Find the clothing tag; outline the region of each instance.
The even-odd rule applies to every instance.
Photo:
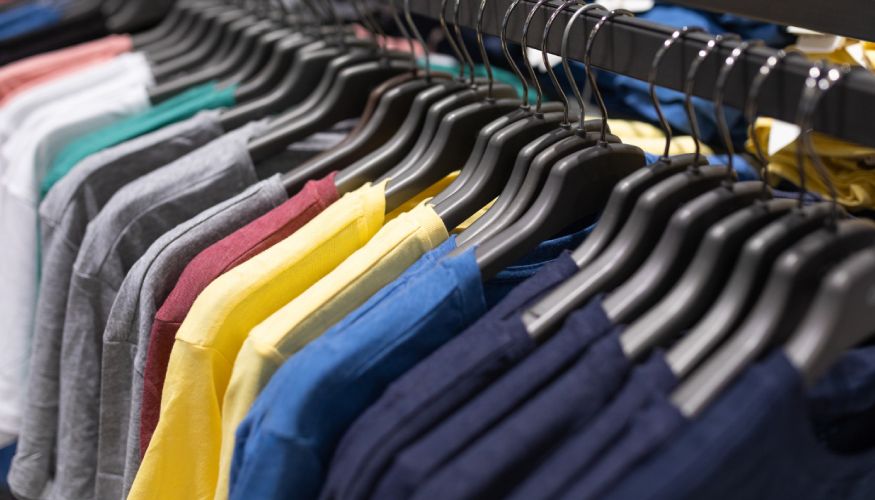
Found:
[[[655,2],[652,0],[599,0],[598,3],[605,6],[608,10],[623,9],[638,13],[651,10],[654,6]]]
[[[865,49],[862,43],[856,43],[846,47],[845,50],[859,65],[869,70],[872,69],[867,58],[865,54]]]
[[[799,35],[795,47],[803,53],[809,53],[822,54],[834,52],[842,47],[846,41],[845,37],[827,34],[792,26],[787,28],[789,33]]]
[[[800,136],[801,130],[798,126],[785,122],[773,119],[769,136],[768,152],[769,156],[773,156],[781,150],[792,143]]]
[[[533,67],[534,68],[542,73],[546,73],[547,69],[544,63],[541,50],[532,48],[527,48],[527,55]],[[561,63],[561,57],[552,54],[548,54],[547,57],[549,64],[553,67]]]

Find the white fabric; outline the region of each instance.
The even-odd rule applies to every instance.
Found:
[[[12,442],[19,430],[22,391],[25,386],[26,371],[37,291],[38,275],[38,219],[39,185],[56,154],[71,140],[149,108],[147,87],[154,83],[148,63],[139,55],[140,63],[129,64],[123,71],[106,82],[35,109],[13,132],[0,150],[0,243],[0,316],[4,319],[0,352],[0,447]]]
[[[112,59],[37,85],[15,96],[0,109],[0,147],[21,126],[32,112],[56,102],[120,78],[128,78],[133,74],[141,74],[144,70],[148,72],[148,64],[144,56],[138,53],[126,53]]]

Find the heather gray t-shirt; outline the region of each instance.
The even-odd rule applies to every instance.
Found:
[[[53,475],[55,459],[58,420],[59,368],[60,347],[72,269],[88,224],[120,188],[135,179],[165,165],[215,139],[222,134],[217,111],[206,111],[189,119],[90,156],[82,161],[55,185],[40,205],[41,247],[41,278],[32,343],[28,385],[23,410],[23,419],[16,454],[9,477],[9,483],[18,497],[25,499],[38,499]]]
[[[73,269],[62,338],[60,365],[59,431],[54,489],[58,497],[87,499],[94,496],[99,430],[99,405],[103,333],[110,310],[127,272],[155,241],[166,232],[203,211],[241,192],[258,180],[248,149],[248,139],[266,130],[267,123],[263,121],[238,129],[131,183],[120,190],[89,225]]]
[[[145,363],[135,361],[146,359],[138,353],[148,350],[151,330],[156,312],[171,291],[188,262],[204,249],[289,199],[278,175],[255,185],[238,195],[203,212],[165,234],[153,244],[128,273],[121,286],[111,310],[104,333],[101,372],[98,466],[96,482],[96,498],[114,500],[126,497],[139,466],[139,436],[140,416],[139,409],[132,406],[133,394],[142,393]]]

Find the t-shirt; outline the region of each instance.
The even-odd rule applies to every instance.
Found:
[[[0,294],[4,299],[0,305],[0,312],[8,319],[5,328],[4,347],[0,354],[0,446],[10,443],[18,431],[18,392],[24,383],[25,366],[33,324],[37,290],[38,184],[47,167],[53,153],[67,140],[82,130],[86,131],[118,116],[130,113],[141,107],[147,102],[143,87],[126,92],[121,92],[117,99],[103,105],[94,101],[87,101],[85,108],[73,97],[66,104],[57,106],[57,113],[40,123],[27,121],[21,130],[6,143],[0,154],[0,187],[0,240],[8,242],[0,247]]]
[[[420,484],[439,468],[524,405],[575,363],[582,354],[609,329],[610,323],[601,306],[600,300],[592,300],[584,309],[568,320],[577,323],[577,327],[562,328],[531,354],[460,409],[399,454],[381,480],[374,496],[378,498],[409,498]]]
[[[209,498],[214,496],[218,473],[221,442],[221,405],[237,352],[251,329],[320,279],[368,241],[382,226],[385,213],[385,182],[375,185],[368,184],[347,194],[289,237],[213,281],[198,297],[177,333],[169,361],[163,389],[160,417],[130,494],[130,498]]]
[[[338,195],[334,182],[335,172],[318,181],[309,181],[299,193],[284,203],[206,249],[192,259],[181,274],[175,286],[157,312],[152,326],[148,350],[145,359],[141,359],[142,351],[138,351],[137,366],[145,365],[143,377],[142,403],[138,405],[135,391],[131,412],[141,408],[138,441],[141,458],[148,446],[158,421],[163,387],[168,363],[177,332],[199,294],[218,277],[283,240],[295,232],[337,200]]]
[[[610,326],[603,323],[605,312],[594,314],[592,308],[573,313],[566,320],[563,329],[598,330],[601,334],[593,333],[598,339],[577,362],[499,423],[466,448],[417,487],[413,498],[466,498],[501,497],[507,494],[517,482],[577,425],[592,419],[621,385],[628,370],[628,363],[616,336],[610,334]],[[601,307],[600,300],[596,308]]]
[[[162,166],[214,139],[222,134],[217,112],[204,112],[188,120],[96,154],[85,160],[53,189],[40,206],[40,218],[42,253],[42,268],[31,352],[30,370],[19,440],[19,451],[9,479],[17,494],[26,498],[35,498],[44,487],[49,476],[55,448],[60,348],[72,269],[88,225],[118,189],[133,179]]]
[[[516,317],[517,313],[577,271],[577,267],[568,255],[562,254],[539,270],[526,264],[530,278],[515,288],[496,305],[483,315],[487,308],[471,311],[470,317],[460,319],[457,331],[465,330],[414,366],[386,388],[385,392],[352,423],[335,451],[321,498],[328,499],[367,498],[385,468],[399,451],[423,434],[534,349],[535,344]],[[507,289],[507,283],[500,280],[499,285]],[[516,275],[523,282],[523,274]]]
[[[649,404],[652,398],[668,395],[677,382],[662,353],[654,353],[642,366],[635,368],[629,379],[617,395],[590,424],[577,427],[546,460],[527,474],[525,481],[520,484],[508,498],[523,500],[535,497],[555,498],[581,478],[585,478],[594,490],[601,490],[619,477],[624,468],[615,466],[612,471],[604,470],[591,475],[586,473],[589,469],[603,467],[602,459],[610,456],[607,452],[613,443],[619,442],[627,431],[636,414]]]
[[[130,432],[128,427],[131,422],[131,397],[134,390],[134,370],[142,370],[142,366],[134,366],[139,351],[148,349],[150,331],[156,310],[166,297],[186,263],[200,251],[285,201],[287,197],[279,176],[274,176],[215,206],[180,224],[157,240],[129,271],[119,289],[104,330],[101,368],[98,464],[96,494],[98,498],[123,498],[134,478],[140,459],[138,439],[132,442],[136,447],[131,450],[126,449]],[[139,423],[138,413],[135,423]],[[136,388],[141,390],[141,383]]]
[[[0,40],[7,39],[55,24],[61,19],[61,11],[52,5],[44,5],[37,3],[23,5],[9,10],[0,14]]]
[[[214,81],[190,89],[154,107],[101,129],[80,137],[60,151],[51,166],[41,185],[41,195],[44,196],[54,184],[84,158],[99,151],[188,118],[203,110],[234,106],[236,85],[231,85],[220,90]]]
[[[443,223],[432,207],[422,204],[412,210],[402,214],[385,224],[369,242],[342,262],[339,266],[254,328],[244,342],[236,358],[222,407],[223,439],[217,497],[227,497],[228,472],[234,448],[234,433],[262,389],[285,361],[361,305],[384,286],[396,279],[425,253],[436,247],[449,236]],[[286,482],[295,482],[287,477]]]
[[[871,425],[875,399],[875,348],[868,346],[849,351],[812,390],[807,390],[799,373],[783,353],[777,350],[749,369],[694,421],[684,420],[668,400],[651,408],[636,421],[636,426],[656,428],[681,420],[681,427],[661,441],[661,446],[641,461],[609,490],[604,491],[603,499],[691,499],[786,498],[810,500],[845,499],[871,499],[875,486],[875,442]]]
[[[267,121],[262,121],[234,131],[127,185],[119,191],[89,225],[73,270],[64,324],[60,366],[61,375],[59,413],[58,462],[55,489],[75,498],[90,498],[94,493],[95,467],[97,460],[102,334],[114,300],[128,270],[162,234],[210,207],[239,193],[258,180],[248,149],[249,139],[267,129]]]
[[[8,104],[7,100],[12,98],[16,94],[52,79],[78,71],[89,65],[107,61],[132,49],[132,38],[128,35],[111,35],[103,38],[47,53],[31,57],[0,67],[0,105]]]

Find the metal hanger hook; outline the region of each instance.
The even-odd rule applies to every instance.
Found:
[[[404,0],[404,17],[414,37],[418,40],[424,51],[425,69],[425,77],[426,81],[431,81],[432,73],[431,74],[430,56],[430,52],[427,44],[421,33],[416,26],[411,13],[410,4],[411,0]]]
[[[685,26],[680,29],[675,31],[665,40],[656,53],[653,60],[648,77],[649,91],[651,102],[656,112],[661,127],[666,138],[664,150],[661,160],[668,161],[673,133],[670,125],[664,115],[659,100],[656,95],[656,80],[659,68],[664,56],[673,45],[690,33],[704,33],[705,29],[698,27],[693,27]]]
[[[390,0],[390,9],[393,20],[402,35],[407,41],[410,52],[411,68],[413,75],[417,74],[415,46],[414,42],[407,28],[402,21],[400,16],[398,7],[395,0]]]
[[[457,41],[464,57],[464,61],[466,61],[471,71],[470,82],[473,87],[476,83],[475,78],[475,64],[465,44],[461,29],[460,20],[460,12],[461,0],[456,0],[454,6],[454,32],[457,38]],[[492,99],[491,88],[487,98]]]
[[[685,109],[690,126],[695,148],[694,155],[693,169],[698,169],[698,165],[701,157],[701,135],[700,130],[692,101],[694,86],[702,64],[724,40],[740,40],[739,36],[732,34],[723,35],[718,34],[707,42],[705,47],[699,50],[696,57],[692,62],[688,70],[684,84],[685,104]]]
[[[491,99],[493,95],[494,78],[492,69],[485,46],[483,42],[483,19],[487,0],[482,0],[478,11],[476,37],[482,60],[487,73],[488,81],[488,94]]]
[[[507,30],[510,17],[512,13],[521,0],[513,0],[504,15],[500,32],[500,38],[502,50],[507,62],[511,69],[519,79],[522,86],[522,103],[521,107],[524,109],[529,109],[528,87],[528,82],[517,64],[513,59],[510,53],[507,41]],[[525,52],[525,46],[522,51]]]
[[[580,109],[580,114],[578,118],[579,124],[579,130],[584,130],[585,114],[585,102],[577,81],[573,74],[569,63],[568,50],[571,31],[577,19],[589,10],[598,9],[608,12],[603,6],[596,4],[587,4],[576,10],[569,19],[564,30],[562,40],[560,47],[560,55],[563,67],[565,73]],[[589,68],[584,60],[585,70],[589,74]],[[584,34],[586,37],[586,22],[584,22]]]
[[[546,24],[540,46],[544,65],[556,92],[562,102],[564,113],[563,121],[561,125],[566,127],[570,126],[569,105],[569,101],[563,90],[556,74],[549,60],[547,49],[547,42],[554,23],[560,14],[569,6],[573,3],[578,3],[583,9],[586,5],[586,2],[581,0],[565,0],[552,14]],[[563,58],[563,64],[567,64]],[[539,101],[539,110],[540,108],[540,99]],[[580,112],[583,113],[583,107]]]
[[[459,73],[458,78],[460,81],[464,81],[464,59],[461,53],[454,37],[450,31],[446,19],[446,9],[448,4],[448,0],[442,0],[441,7],[441,13],[439,17],[439,22],[446,39],[457,60],[459,63]]]
[[[728,154],[727,168],[726,172],[727,180],[732,180],[732,176],[734,169],[734,156],[735,152],[727,120],[725,115],[724,100],[724,91],[730,75],[736,63],[750,48],[764,46],[765,42],[761,40],[753,40],[751,41],[744,41],[738,46],[733,49],[728,57],[726,58],[716,81],[714,94],[715,116],[720,133]]]
[[[602,123],[600,139],[601,144],[607,144],[608,120],[608,112],[601,92],[597,84],[591,63],[592,49],[596,38],[601,29],[607,22],[613,20],[616,16],[634,17],[633,13],[624,9],[616,9],[611,11],[600,19],[594,27],[587,41],[585,52],[585,62],[587,75],[598,104],[602,118]],[[581,115],[580,122],[583,128],[584,117]]]
[[[542,104],[543,90],[539,80],[532,65],[528,55],[528,36],[531,23],[535,15],[543,6],[549,0],[539,0],[532,8],[527,15],[523,25],[523,29],[521,41],[522,55],[524,63],[530,75],[537,94],[536,109],[540,109]]]
[[[765,82],[771,74],[773,69],[785,59],[788,55],[796,55],[802,57],[798,52],[780,50],[774,55],[770,56],[758,70],[752,81],[750,89],[748,93],[745,105],[745,119],[748,123],[748,135],[751,139],[753,143],[756,155],[761,167],[765,190],[771,185],[770,180],[770,173],[768,167],[768,160],[765,155],[763,147],[755,133],[755,126],[758,115],[758,102],[760,93]]]

